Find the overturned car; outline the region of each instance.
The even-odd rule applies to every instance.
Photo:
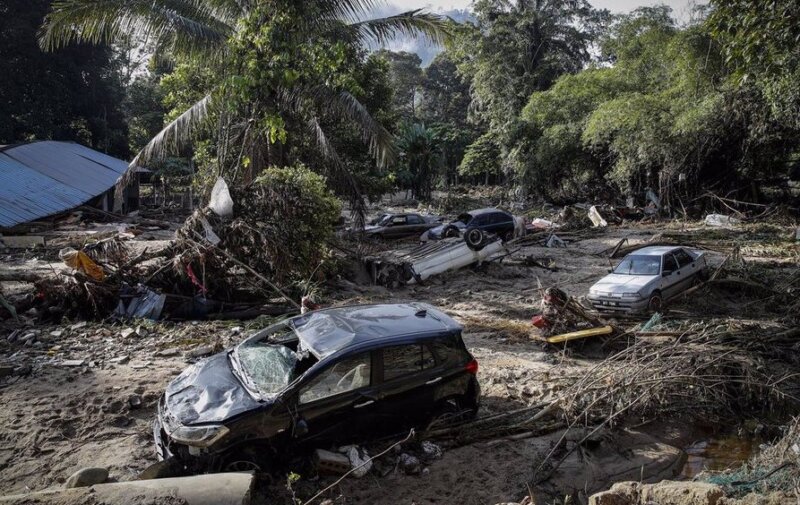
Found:
[[[323,447],[395,433],[405,427],[417,425],[439,415],[473,416],[477,410],[480,391],[476,377],[477,363],[461,340],[461,327],[446,314],[425,303],[352,306],[315,311],[283,321],[258,332],[235,347],[189,367],[169,385],[160,402],[154,432],[158,456],[188,470],[265,471],[303,449]]]

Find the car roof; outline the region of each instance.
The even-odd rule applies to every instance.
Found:
[[[473,210],[469,211],[462,214],[469,214],[473,216],[473,217],[479,215],[486,214],[494,212],[501,212],[505,213],[505,212],[499,209],[495,208],[484,208],[480,209]]]
[[[383,344],[410,336],[458,331],[463,328],[447,315],[429,304],[414,302],[399,304],[376,304],[339,307],[310,312],[293,319],[290,324],[305,348],[320,360],[345,349],[371,343]]]
[[[630,254],[635,255],[656,255],[660,256],[683,248],[680,246],[649,246],[637,250]]]

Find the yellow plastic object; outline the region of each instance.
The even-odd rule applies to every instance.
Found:
[[[79,271],[84,273],[93,279],[99,281],[103,281],[105,278],[105,273],[102,268],[98,265],[87,255],[82,251],[77,251],[73,249],[64,249],[59,254],[60,257],[66,265]]]
[[[553,336],[546,338],[547,342],[552,344],[565,342],[569,341],[593,336],[610,334],[613,330],[613,326],[604,326],[602,327],[594,328],[568,333]]]

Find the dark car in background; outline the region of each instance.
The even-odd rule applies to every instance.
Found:
[[[416,236],[428,230],[437,226],[441,223],[442,218],[435,216],[426,216],[416,213],[390,213],[388,214],[382,214],[378,220],[364,228],[364,233],[371,236],[390,239]]]
[[[341,307],[311,312],[286,320],[259,331],[234,348],[191,366],[170,384],[161,400],[153,428],[158,456],[184,468],[199,471],[210,469],[228,471],[265,470],[303,449],[325,447],[382,436],[444,416],[470,416],[477,412],[480,389],[476,377],[478,365],[461,340],[461,326],[442,312],[427,304],[412,303]]]
[[[440,225],[431,229],[427,233],[427,237],[434,240],[452,237],[458,237],[473,229],[478,229],[485,233],[490,233],[498,235],[505,241],[510,240],[514,234],[514,217],[509,213],[499,209],[493,208],[484,208],[463,213],[454,221],[450,223]]]

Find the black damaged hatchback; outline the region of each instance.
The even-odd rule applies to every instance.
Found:
[[[470,416],[477,412],[480,390],[476,377],[478,365],[461,340],[461,326],[444,313],[427,304],[411,303],[341,307],[317,311],[288,319],[255,333],[237,346],[189,367],[169,385],[160,401],[154,432],[158,457],[186,471],[266,471],[304,449],[328,447],[393,434],[410,426],[419,426],[440,414]]]

